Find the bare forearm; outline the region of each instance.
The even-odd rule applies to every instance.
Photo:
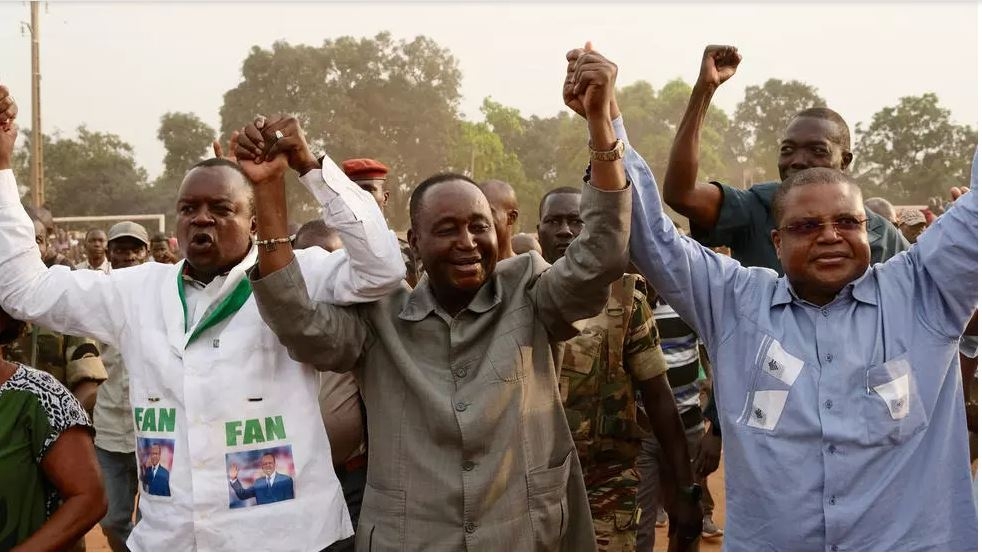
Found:
[[[66,499],[50,518],[32,535],[25,541],[13,548],[13,551],[65,551],[71,549],[77,540],[86,534],[100,520],[107,510],[107,503],[104,493],[92,493],[72,496]]]
[[[286,195],[284,182],[281,177],[280,182],[273,184],[256,186],[255,191],[257,234],[259,240],[263,240],[288,237],[288,221]],[[260,275],[268,275],[288,265],[294,257],[291,244],[287,242],[268,246],[259,246],[258,266]]]
[[[665,452],[668,462],[668,474],[673,485],[666,493],[673,493],[680,488],[691,485],[694,481],[685,433],[667,377],[664,374],[641,383],[642,397],[654,435]]]
[[[693,91],[678,128],[669,157],[664,184],[664,194],[666,203],[690,219],[697,225],[708,228],[714,226],[718,217],[718,205],[708,205],[702,195],[712,193],[706,186],[716,188],[712,185],[704,185],[700,188],[697,182],[699,163],[699,152],[701,129],[710,106],[715,89],[712,85],[697,84]]]
[[[92,380],[84,380],[72,388],[72,393],[80,402],[87,412],[91,414],[97,397],[99,382]]]

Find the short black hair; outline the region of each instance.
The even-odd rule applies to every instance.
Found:
[[[772,199],[770,208],[775,225],[780,225],[783,214],[785,198],[792,188],[805,185],[820,185],[844,183],[855,189],[861,194],[861,190],[854,180],[845,173],[836,169],[821,167],[812,167],[793,174],[782,182],[778,187]]]
[[[583,189],[569,186],[565,186],[551,189],[543,195],[538,206],[538,218],[541,220],[544,205],[548,197],[557,194],[582,194],[582,190]]]
[[[821,119],[831,122],[836,128],[836,132],[833,138],[835,143],[847,151],[851,150],[851,135],[848,125],[839,113],[827,107],[810,107],[796,114],[793,119],[807,117]]]
[[[103,232],[105,235],[106,233],[103,229],[94,227],[89,229],[88,229],[84,237],[84,241],[87,241],[90,235],[95,232]]]
[[[428,189],[436,185],[447,182],[458,180],[470,183],[480,189],[475,181],[463,174],[453,173],[448,172],[436,174],[426,179],[417,185],[411,194],[409,206],[410,216],[410,223],[412,228],[416,228],[416,224],[420,216],[420,210],[422,206],[422,199]]]
[[[241,175],[244,181],[244,188],[247,194],[249,208],[251,214],[255,215],[255,203],[254,192],[252,186],[252,181],[239,164],[228,159],[215,157],[203,160],[196,163],[188,170],[188,173],[198,168],[207,168],[226,167],[234,170]]]
[[[333,236],[338,234],[337,230],[328,226],[323,219],[318,218],[309,221],[305,223],[299,228],[295,234],[295,243],[300,241],[301,235],[309,235],[319,239],[328,239]]]
[[[151,235],[150,241],[151,243],[156,242],[170,242],[166,234],[158,231]]]
[[[0,309],[0,315],[8,318],[8,323],[0,333],[0,348],[5,348],[22,337],[26,331],[27,327],[27,322],[15,318],[1,308]]]

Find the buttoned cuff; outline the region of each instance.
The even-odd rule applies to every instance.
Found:
[[[4,207],[20,204],[20,194],[17,185],[14,173],[12,169],[0,170],[0,207]]]

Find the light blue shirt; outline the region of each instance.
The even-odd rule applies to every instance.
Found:
[[[727,517],[725,550],[975,550],[977,546],[977,513],[973,497],[964,406],[957,355],[959,338],[978,302],[977,193],[974,178],[971,192],[928,228],[913,248],[873,267],[845,287],[829,305],[814,306],[798,298],[787,281],[768,268],[747,268],[680,235],[664,213],[656,182],[646,162],[629,147],[624,162],[634,193],[630,253],[639,270],[705,342],[715,369],[715,389],[725,446]],[[614,121],[619,137],[626,140],[622,120]]]

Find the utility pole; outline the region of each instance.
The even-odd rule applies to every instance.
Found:
[[[31,1],[32,72],[32,144],[33,148],[32,157],[34,167],[33,178],[33,202],[35,207],[41,207],[45,202],[44,185],[43,147],[41,116],[40,83],[39,34],[39,0]]]
[[[31,173],[32,205],[37,208],[44,204],[43,143],[41,128],[40,93],[39,27],[39,1],[35,0],[30,2],[31,14],[31,21],[29,25],[24,23],[31,35],[32,89],[32,127],[30,169]]]

